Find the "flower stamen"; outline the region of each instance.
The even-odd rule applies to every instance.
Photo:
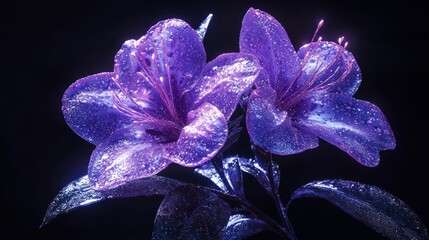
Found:
[[[153,116],[145,111],[145,109],[136,102],[135,101],[130,95],[128,91],[121,86],[117,80],[117,78],[113,77],[112,80],[117,86],[122,93],[137,107],[138,107],[141,112],[142,113],[137,115],[142,115],[153,118]],[[120,111],[129,116],[136,116],[135,114],[131,115],[128,115],[129,112],[130,114],[130,110],[126,110],[126,112],[125,109],[130,109],[135,112],[138,112],[134,110],[133,110],[121,100],[120,99],[117,93],[115,93],[114,96],[114,106],[117,107],[117,102],[119,101],[123,107],[119,107],[118,110],[123,109],[124,111]],[[150,101],[148,101],[146,102],[152,103],[154,103]]]
[[[304,68],[308,61],[310,57],[321,42],[322,38],[323,37],[319,37],[318,41],[316,43],[315,47],[305,54],[305,55],[302,61],[301,60],[301,65],[298,71],[297,72],[296,76],[288,86],[285,90],[279,91],[283,94],[279,97],[278,96],[278,101],[283,101],[287,96],[287,94],[292,87],[299,78],[301,75],[304,69]]]
[[[146,80],[157,92],[169,111],[170,111],[168,99],[168,97],[163,89],[162,86],[160,86],[158,82],[154,76],[150,70],[149,72],[149,67],[146,62],[140,49],[136,48],[138,52],[139,56],[143,59],[139,59],[139,58],[133,54],[133,55],[136,59],[137,63],[139,64],[141,69],[143,70],[142,72],[138,72],[138,74],[140,73],[144,80]],[[152,58],[154,57],[153,55]]]
[[[324,24],[324,20],[322,19],[318,24],[318,25],[315,31],[311,40],[311,42],[313,42],[317,34],[323,25]]]
[[[341,46],[344,41],[344,37],[343,36],[338,39],[338,43],[339,47],[337,48],[336,53],[332,60],[321,70],[322,64],[319,64],[322,54],[317,55],[316,66],[313,72],[304,85],[300,89],[289,96],[287,94],[289,90],[302,73],[306,65],[310,58],[314,53],[318,46],[316,45],[308,52],[306,54],[302,62],[302,66],[298,72],[294,80],[285,91],[283,91],[281,95],[277,100],[279,110],[283,111],[287,109],[300,99],[307,95],[318,91],[325,90],[330,87],[345,79],[348,74],[352,71],[352,65],[349,59],[347,57],[345,64],[347,68],[341,76],[333,82],[326,84],[335,77],[341,69],[341,67],[336,67],[332,74],[328,76],[322,81],[316,85],[314,85],[317,79],[335,64],[344,52],[346,47],[348,46],[348,42],[345,42],[344,47]]]

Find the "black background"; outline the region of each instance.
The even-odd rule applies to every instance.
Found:
[[[61,97],[66,88],[77,79],[95,73],[112,70],[114,55],[125,40],[142,36],[152,25],[166,18],[182,18],[195,28],[211,12],[214,16],[204,42],[209,60],[224,52],[238,52],[238,39],[242,17],[250,6],[269,12],[283,24],[296,48],[309,41],[319,20],[325,18],[325,24],[319,34],[326,40],[335,40],[344,35],[363,72],[363,81],[355,97],[369,101],[380,107],[388,118],[397,139],[397,150],[381,152],[381,164],[375,168],[363,167],[340,150],[322,141],[319,148],[297,155],[278,159],[282,172],[281,193],[285,200],[294,189],[312,180],[331,178],[348,179],[378,186],[399,197],[411,206],[428,227],[429,221],[429,198],[427,194],[429,182],[427,148],[427,117],[429,106],[423,81],[428,80],[427,40],[428,30],[426,15],[429,6],[406,1],[400,5],[389,3],[368,4],[358,1],[312,3],[308,1],[262,1],[193,3],[182,1],[125,1],[94,3],[48,3],[38,2],[30,4],[19,2],[2,4],[1,26],[1,115],[2,220],[6,222],[0,233],[0,239],[106,239],[150,239],[152,225],[161,197],[112,200],[77,210],[56,219],[42,229],[38,229],[49,202],[63,186],[86,173],[89,156],[94,147],[73,133],[62,118]],[[376,233],[323,200],[315,199],[303,199],[295,202],[290,209],[290,218],[300,239],[384,239]],[[251,178],[246,177],[247,193],[250,200],[276,218],[273,204]],[[161,174],[196,182],[205,181],[192,174],[192,169],[171,166]],[[247,136],[244,132],[241,139],[229,153],[250,154]],[[268,239],[276,237],[270,233],[262,233],[251,239]]]

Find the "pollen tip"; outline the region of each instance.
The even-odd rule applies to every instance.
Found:
[[[344,40],[344,36],[341,36],[338,40],[339,45],[341,45],[342,44]]]
[[[346,49],[349,43],[350,42],[345,42],[344,47]]]
[[[318,25],[315,31],[311,40],[311,42],[313,42],[317,34],[324,23],[324,20],[322,19],[323,20],[319,21]]]

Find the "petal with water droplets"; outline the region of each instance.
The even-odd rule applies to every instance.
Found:
[[[151,83],[150,72],[143,68],[141,63],[138,58],[138,51],[136,48],[137,41],[133,40],[127,40],[115,56],[115,75],[114,80],[120,87],[121,92],[125,97],[125,102],[130,102],[133,104],[127,104],[126,109],[131,109],[132,111],[143,112],[157,118],[170,119],[166,105],[158,91],[157,86]],[[119,107],[123,105],[121,101],[117,101]]]
[[[362,80],[362,77],[360,69],[352,53],[334,42],[320,41],[304,45],[298,50],[298,56],[302,59],[303,69],[300,77],[297,81],[296,86],[298,88],[308,88],[308,91],[321,91],[353,95],[357,90]]]
[[[200,165],[214,157],[224,144],[228,135],[228,127],[224,115],[214,106],[208,103],[206,103],[199,108],[188,113],[188,124],[183,128],[177,141],[167,149],[165,157],[171,161],[178,164],[189,167],[194,167]]]
[[[250,8],[244,17],[242,24],[240,35],[240,52],[249,53],[254,55],[258,58],[261,65],[267,72],[272,88],[278,91],[285,88],[290,85],[295,78],[301,65],[299,59],[285,30],[275,18],[263,11]]]
[[[164,129],[160,129],[160,126],[156,126],[153,130],[151,126],[134,125],[121,129],[117,131],[110,137],[93,151],[89,165],[88,174],[91,181],[95,189],[100,190],[112,188],[129,181],[145,177],[151,176],[159,172],[168,166],[169,161],[163,157],[164,150],[173,139],[170,138],[175,135],[174,131]]]
[[[139,61],[143,68],[147,70],[152,81],[158,84],[164,89],[166,94],[176,101],[180,100],[181,94],[192,86],[200,74],[206,62],[206,54],[201,40],[197,32],[184,21],[177,19],[169,19],[158,23],[149,29],[146,35],[139,39],[137,44],[138,56]]]
[[[200,79],[188,94],[186,95],[188,104],[186,105],[191,106],[191,109],[195,109],[207,102],[217,107],[224,115],[228,120],[236,108],[242,94],[250,88],[260,71],[260,67],[255,57],[249,54],[235,53],[229,53],[227,54],[223,54],[207,64],[203,71]]]
[[[276,97],[276,94],[274,90],[268,87],[262,87],[255,90],[250,96],[246,118],[247,128],[250,136],[254,144],[272,153],[280,155],[287,155],[301,152],[318,146],[318,138],[312,134],[309,134],[298,129],[294,126],[292,120],[285,111],[279,111],[276,107],[274,102]]]
[[[366,166],[376,166],[379,162],[379,150],[394,149],[396,144],[394,136],[389,124],[384,115],[378,107],[368,102],[355,99],[347,95],[335,94],[328,95],[320,95],[314,96],[303,101],[296,106],[295,112],[300,115],[295,117],[298,119],[296,125],[308,132],[314,134],[328,142],[338,147],[347,153],[360,163]]]
[[[94,144],[99,144],[109,137],[115,130],[124,126],[131,124],[132,120],[127,116],[120,113],[114,106],[114,97],[118,89],[112,79],[115,73],[99,73],[101,74],[92,75],[78,80],[69,87],[64,93],[62,102],[63,104],[62,109],[66,122],[77,134],[86,140]]]

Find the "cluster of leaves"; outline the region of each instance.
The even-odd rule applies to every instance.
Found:
[[[100,191],[94,190],[87,176],[81,177],[63,188],[50,204],[42,225],[46,224],[59,215],[69,212],[80,207],[100,202],[109,199],[142,196],[163,195],[164,198],[159,207],[154,223],[152,239],[243,239],[263,231],[274,231],[281,239],[296,239],[287,216],[287,211],[293,200],[305,197],[314,197],[327,200],[351,216],[367,225],[382,235],[391,239],[428,239],[429,235],[425,227],[419,218],[404,202],[380,188],[356,182],[336,179],[310,182],[293,192],[287,205],[283,205],[278,193],[280,181],[280,173],[279,166],[266,154],[256,151],[255,158],[244,158],[237,156],[222,158],[222,153],[212,160],[195,169],[195,173],[209,179],[213,184],[209,186],[196,185],[157,175],[128,182],[111,189]],[[279,224],[246,200],[243,179],[243,172],[254,177],[265,191],[279,205],[279,212],[283,219],[283,223]],[[230,124],[231,132],[227,146],[232,145],[238,137],[236,133],[240,131],[239,120],[235,120]]]
[[[153,239],[243,239],[266,230],[274,231],[281,236],[287,236],[284,227],[274,222],[267,216],[262,214],[249,203],[245,199],[243,184],[242,171],[246,172],[254,176],[269,195],[274,196],[273,189],[278,188],[280,176],[277,165],[273,165],[274,185],[270,184],[267,163],[258,159],[249,159],[237,157],[223,158],[223,172],[217,172],[216,167],[210,162],[197,169],[197,173],[210,179],[218,188],[213,188],[190,184],[160,176],[153,176],[133,181],[106,191],[96,191],[91,187],[87,176],[82,177],[67,185],[55,198],[49,207],[42,225],[46,224],[59,215],[75,209],[109,199],[141,196],[164,195],[164,199],[160,205],[154,224]],[[286,207],[290,206],[291,201],[303,197],[316,197],[326,199],[353,217],[367,225],[384,236],[393,239],[428,239],[428,234],[424,226],[419,219],[404,202],[379,188],[352,181],[338,180],[323,180],[309,183],[296,190],[292,195],[291,200]]]

